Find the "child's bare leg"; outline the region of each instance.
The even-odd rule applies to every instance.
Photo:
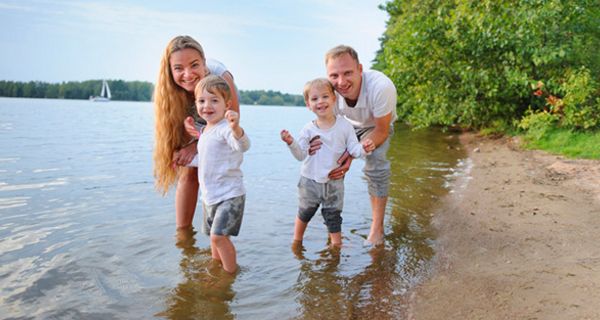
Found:
[[[295,220],[294,233],[293,240],[296,241],[302,242],[304,234],[308,224],[296,216]]]
[[[236,251],[234,246],[228,236],[211,235],[211,250],[216,247],[216,253],[220,259],[224,270],[230,273],[234,273],[237,269],[236,255]],[[213,254],[213,258],[215,258],[214,253]]]
[[[221,258],[218,251],[217,246],[213,241],[211,236],[211,256],[214,260],[221,261]]]
[[[331,243],[331,245],[337,247],[341,247],[342,243],[342,239],[341,232],[337,232],[335,233],[331,233],[329,234]]]

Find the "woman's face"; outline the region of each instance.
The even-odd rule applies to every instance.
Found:
[[[196,85],[206,74],[206,70],[205,61],[197,50],[190,48],[184,48],[186,49],[179,50],[172,53],[169,61],[172,75],[173,75],[173,79],[176,84],[187,91],[193,94]]]

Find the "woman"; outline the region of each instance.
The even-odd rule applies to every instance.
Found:
[[[181,167],[188,164],[196,153],[196,139],[186,132],[184,125],[184,120],[192,115],[200,124],[204,121],[195,113],[194,102],[194,89],[197,83],[208,74],[215,74],[224,78],[231,88],[236,88],[232,75],[220,62],[206,59],[201,45],[190,36],[177,36],[170,41],[161,59],[157,85],[154,92],[155,118],[154,174],[157,188],[165,195],[177,179],[175,202],[176,220],[176,228],[186,228],[191,227],[195,211],[199,188],[196,168]],[[239,98],[235,93],[232,98],[232,110],[239,112]],[[187,131],[193,131],[188,127]]]

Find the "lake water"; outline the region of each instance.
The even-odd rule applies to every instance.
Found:
[[[0,313],[3,318],[36,319],[364,319],[401,319],[406,312],[408,291],[429,274],[433,254],[434,231],[430,223],[437,201],[450,190],[465,168],[465,155],[455,137],[437,130],[413,131],[397,126],[389,154],[393,170],[391,193],[385,220],[385,245],[375,248],[364,247],[363,242],[369,231],[371,216],[365,181],[361,178],[363,161],[355,160],[346,178],[346,192],[342,226],[344,246],[341,250],[327,249],[327,230],[318,214],[308,226],[302,251],[293,251],[290,247],[297,202],[297,184],[300,166],[279,138],[279,131],[285,128],[296,134],[314,116],[306,108],[241,106],[241,123],[253,143],[242,165],[247,193],[245,216],[240,236],[233,238],[241,271],[234,277],[226,275],[211,263],[208,237],[201,233],[175,234],[174,191],[163,197],[154,190],[152,172],[153,104],[125,102],[94,103],[89,101],[0,98]],[[202,213],[199,206],[194,223],[195,230],[200,230]]]

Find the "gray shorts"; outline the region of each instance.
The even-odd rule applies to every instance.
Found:
[[[365,165],[363,169],[368,185],[368,191],[369,195],[377,197],[387,197],[389,192],[389,188],[391,173],[391,164],[387,157],[387,152],[390,147],[390,141],[394,132],[393,125],[390,129],[388,138],[369,155],[365,158]],[[355,129],[359,141],[368,135],[374,128],[368,128],[366,129]]]
[[[213,205],[207,205],[203,203],[204,220],[203,223],[203,232],[208,235],[237,236],[240,230],[244,211],[245,199],[245,195],[234,197],[235,198],[228,199]]]
[[[324,223],[327,227],[329,233],[336,233],[341,231],[341,226],[342,220],[341,213],[343,208],[344,186],[344,179],[332,180],[325,183],[319,183],[311,179],[301,176],[298,186],[299,192],[299,207],[298,218],[307,224],[310,221],[320,206],[322,215],[324,219]]]

